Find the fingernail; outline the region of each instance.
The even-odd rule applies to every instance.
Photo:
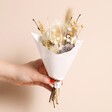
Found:
[[[54,84],[53,83],[56,81],[54,79],[50,79],[50,83]]]

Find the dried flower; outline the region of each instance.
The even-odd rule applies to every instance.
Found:
[[[65,23],[68,24],[69,24],[72,18],[73,14],[71,9],[68,9],[65,16]]]
[[[36,22],[35,19],[32,19],[36,25],[38,30],[43,34],[45,31],[45,30],[42,24],[39,20]]]
[[[79,19],[81,15],[80,13],[76,20],[73,19],[73,14],[71,9],[68,9],[66,13],[64,22],[61,22],[57,21],[53,22],[53,23],[45,32],[45,29],[42,23],[38,20],[37,23],[33,18],[33,22],[34,21],[36,25],[38,30],[41,32],[42,36],[42,44],[49,50],[54,53],[59,54],[70,51],[71,50],[78,44],[78,40],[77,38],[83,27],[83,25],[79,25],[78,22]],[[61,85],[60,81],[56,81],[56,82],[53,86],[53,87],[49,101],[49,102],[53,102],[54,107],[55,109],[55,105],[59,103],[59,97],[60,87]],[[55,85],[58,85],[59,83],[59,87]]]
[[[40,30],[42,34],[46,31],[45,30],[41,22],[38,20],[37,22]]]

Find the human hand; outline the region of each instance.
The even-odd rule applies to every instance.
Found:
[[[51,91],[52,89],[51,83],[52,84],[56,81],[54,80],[49,77],[45,67],[41,59],[38,60],[34,61],[33,61],[23,65],[19,66],[19,70],[17,74],[16,75],[16,84],[23,85],[38,85],[43,87]]]

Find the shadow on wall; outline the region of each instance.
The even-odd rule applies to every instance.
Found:
[[[22,86],[18,86],[14,85],[8,83],[0,82],[0,105],[5,105],[7,109],[7,105],[10,105],[10,108],[17,108],[26,109],[24,110],[28,109],[29,105],[31,105],[32,101],[33,97],[32,99],[33,94],[32,94],[33,92],[31,87]]]

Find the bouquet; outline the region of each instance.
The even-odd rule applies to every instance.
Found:
[[[59,103],[59,97],[61,84],[74,59],[81,45],[82,41],[80,41],[78,37],[81,30],[82,30],[83,26],[78,24],[79,17],[82,15],[80,13],[76,20],[73,18],[73,14],[71,9],[68,9],[65,16],[65,20],[63,21],[55,21],[50,25],[48,29],[45,29],[45,28],[41,22],[38,19],[36,22],[34,18],[33,20],[35,24],[36,24],[37,28],[41,33],[41,35],[38,35],[32,32],[32,34],[39,50],[39,52],[40,54],[47,71],[49,76],[57,81],[53,84],[53,88],[50,97],[49,102],[53,102],[54,107],[55,109],[55,105]]]

